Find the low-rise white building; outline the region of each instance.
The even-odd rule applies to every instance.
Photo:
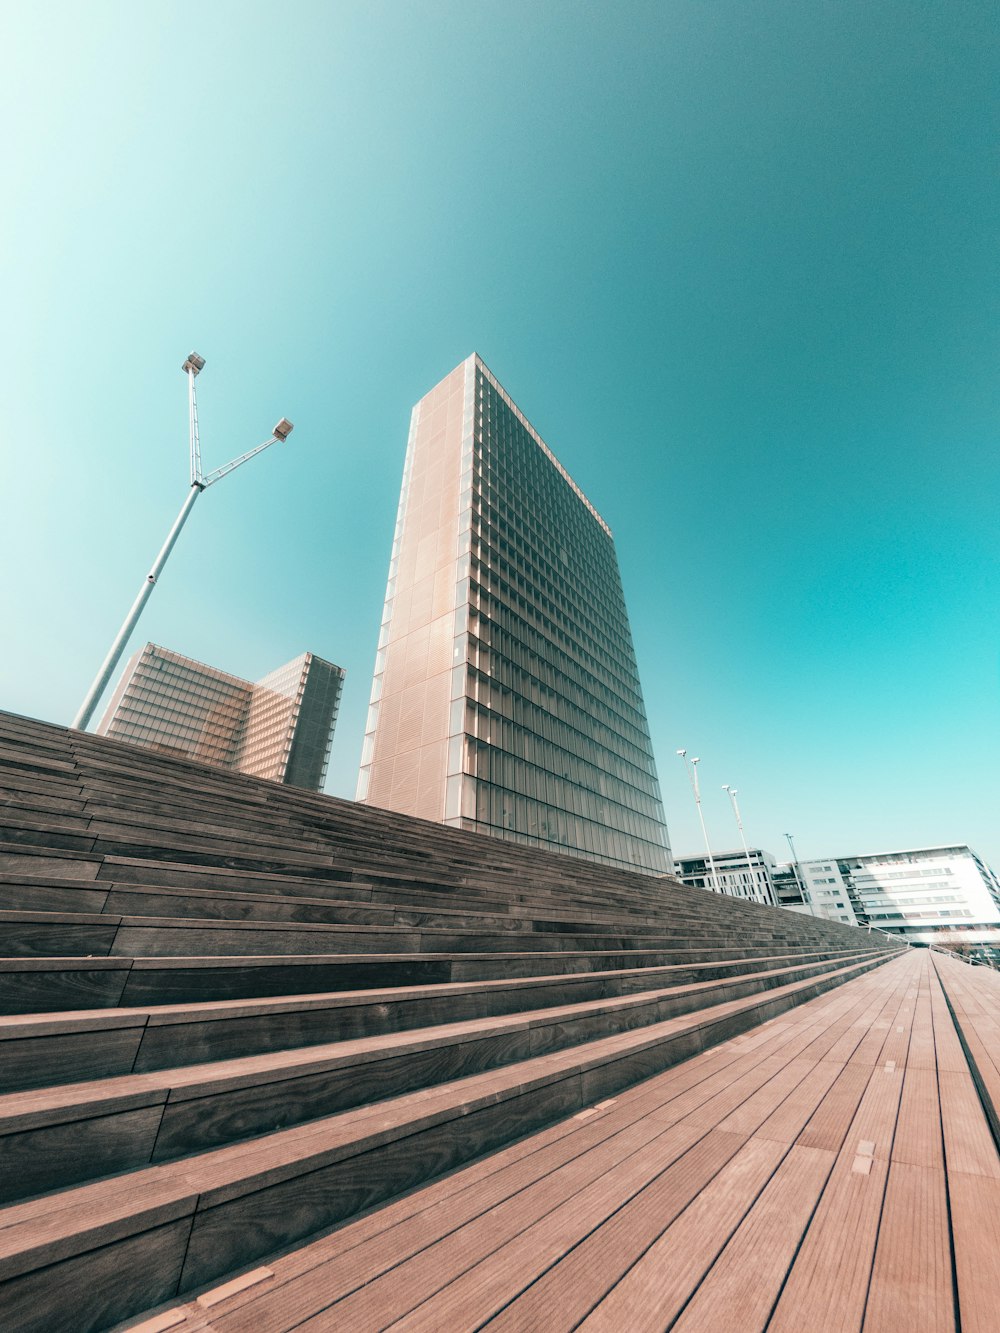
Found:
[[[855,910],[851,896],[848,878],[837,861],[832,860],[799,862],[805,900],[814,915],[846,924],[856,925],[863,924]]]
[[[707,888],[724,894],[776,906],[778,901],[772,879],[776,861],[772,855],[760,849],[750,848],[749,857],[743,851],[713,852],[711,867],[706,855],[675,858],[674,876],[692,887]]]
[[[904,937],[914,943],[957,945],[1000,955],[1000,877],[966,844],[847,856],[784,864],[774,870],[781,905],[847,924],[875,928]],[[794,901],[789,888],[793,881],[802,887],[802,902]]]
[[[837,858],[838,869],[850,889],[856,912],[865,922],[922,944],[940,941],[942,934],[970,941],[987,938],[1000,941],[1000,878],[966,845],[955,845]]]
[[[750,849],[749,860],[743,851],[713,853],[714,877],[706,854],[677,858],[675,876],[692,887],[705,888],[864,928],[876,928],[920,944],[940,943],[995,956],[1000,964],[1000,878],[968,845],[953,845],[780,863],[762,849]]]

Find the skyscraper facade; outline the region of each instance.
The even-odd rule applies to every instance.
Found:
[[[148,748],[310,790],[320,790],[325,779],[344,676],[343,669],[308,652],[253,684],[154,644],[148,644],[130,659],[98,729],[98,733]]]
[[[412,415],[357,795],[368,803],[502,838],[643,871],[668,872],[672,865],[651,744],[612,534],[605,522],[477,355],[470,356],[419,402]]]

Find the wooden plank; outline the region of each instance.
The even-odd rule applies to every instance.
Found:
[[[1000,1252],[1000,1180],[995,1176],[976,1175],[949,1171],[948,1184],[961,1327],[962,1333],[995,1333],[998,1318],[997,1275],[997,1257]]]
[[[22,1333],[51,1333],[55,1330],[72,1328],[73,1333],[95,1333],[140,1310],[149,1308],[170,1297],[179,1276],[191,1223],[188,1217],[133,1236],[123,1243],[104,1246],[3,1283],[0,1287],[0,1319],[4,1328]]]
[[[755,1137],[761,1137],[788,1144],[793,1143],[801,1132],[803,1125],[823,1101],[842,1073],[842,1065],[826,1060],[808,1064],[805,1077],[755,1131]]]
[[[954,1327],[954,1300],[950,1236],[942,1134],[936,1069],[927,1067],[930,1020],[929,960],[924,956],[920,966],[921,987],[914,1004],[912,1025],[917,1039],[914,1046],[914,1063],[906,1066],[881,1222],[863,1328],[870,1333],[906,1328],[914,1333],[944,1333]]]
[[[891,1162],[863,1330],[868,1333],[947,1333],[955,1329],[955,1318],[947,1202],[943,1170],[895,1160]]]
[[[948,1173],[958,1172],[1000,1179],[1000,1159],[969,1070],[959,1071],[941,1071],[938,1075],[942,1125]]]
[[[899,1118],[892,1148],[892,1160],[930,1168],[943,1175],[944,1165],[940,1113],[936,1071],[911,1067],[907,1063],[902,1093]]]
[[[714,1264],[673,1327],[680,1333],[703,1333],[707,1329],[740,1329],[742,1333],[752,1333],[765,1327],[782,1282],[793,1259],[818,1198],[826,1182],[834,1160],[834,1153],[820,1149],[793,1146]]]
[[[783,1145],[764,1139],[752,1139],[689,1205],[580,1325],[588,1333],[658,1333],[672,1323],[787,1152]]]
[[[607,1224],[594,1231],[562,1261],[531,1286],[491,1323],[491,1327],[534,1328],[568,1328],[607,1290],[627,1264],[627,1259],[655,1239],[632,1225],[635,1200]],[[787,1081],[774,1074],[766,1086],[771,1091],[771,1106],[780,1101],[786,1109],[786,1129],[792,1133],[795,1115],[800,1128],[829,1084],[829,1074],[812,1084],[812,1104],[799,1094],[809,1076],[810,1062],[789,1061],[788,1071],[792,1075]],[[720,1126],[719,1132],[738,1128],[746,1132],[770,1118],[758,1093],[747,1098],[745,1089],[739,1093],[741,1104]],[[617,1254],[612,1237],[620,1241],[629,1235],[631,1244],[622,1246],[623,1254]],[[522,1272],[516,1281],[523,1285],[526,1277]],[[476,1309],[476,1319],[482,1316],[482,1309]],[[662,1219],[655,1231],[663,1231]],[[767,1072],[765,1062],[759,1067]],[[785,1096],[791,1086],[792,1096]]]
[[[505,1255],[477,1274],[473,1314],[478,1321],[489,1306],[497,1308],[518,1290],[522,1293],[487,1323],[491,1331],[545,1329],[550,1333],[571,1329],[599,1302],[621,1274],[631,1267],[637,1254],[652,1244],[743,1145],[740,1137],[713,1130],[677,1163],[646,1186],[636,1197],[590,1232],[580,1244],[571,1246],[536,1280],[526,1285],[531,1270],[544,1256],[536,1253],[527,1269],[513,1248]],[[520,1247],[533,1243],[527,1236]]]
[[[840,1154],[781,1292],[768,1331],[773,1333],[801,1333],[805,1330],[821,1330],[825,1333],[857,1333],[863,1317],[888,1169],[887,1160],[875,1158],[865,1159],[865,1168],[855,1171],[854,1134],[850,1151]]]
[[[907,1069],[936,1070],[937,1062],[934,1035],[930,988],[926,983],[932,979],[925,963],[925,977],[915,1005],[913,1021],[906,1057]]]
[[[868,1087],[872,1074],[871,1067],[849,1064],[839,1068],[835,1081],[805,1127],[798,1135],[796,1141],[801,1146],[840,1152],[845,1135]],[[828,1062],[837,1071],[838,1066]]]
[[[557,1263],[594,1225],[612,1215],[623,1194],[618,1186],[623,1183],[621,1167],[616,1166],[613,1177],[597,1181],[586,1191],[568,1199],[535,1226],[519,1231],[507,1244],[485,1256],[483,1261],[469,1266],[444,1287],[437,1278],[438,1289],[432,1297],[414,1309],[411,1292],[395,1311],[383,1307],[378,1317],[390,1327],[403,1327],[414,1332],[477,1324],[501,1310],[512,1293],[524,1288],[534,1275]],[[701,1192],[743,1145],[740,1137],[715,1129],[646,1186],[628,1208],[639,1226],[652,1224],[659,1231]],[[636,1162],[631,1185],[649,1177],[656,1164]],[[619,1225],[614,1232],[620,1246],[630,1241]],[[551,1328],[571,1326],[556,1316]],[[402,1317],[393,1323],[391,1313]],[[602,1265],[609,1258],[602,1253]]]
[[[691,1198],[678,1190],[672,1193],[661,1180],[652,1182],[607,1221],[591,1217],[592,1232],[532,1286],[494,1322],[501,1328],[571,1328],[630,1266],[635,1257],[651,1244]],[[715,1117],[733,1100],[732,1093],[757,1109],[735,1121],[730,1113],[710,1134],[713,1142],[728,1133],[737,1146],[767,1117],[770,1108],[787,1100],[788,1089],[799,1089],[808,1073],[802,1061],[789,1060],[783,1071],[772,1073],[764,1087],[770,1095],[767,1102],[734,1083],[725,1098],[715,1098]],[[520,1261],[515,1246],[491,1259],[493,1290],[498,1282],[507,1282],[512,1293],[516,1286],[527,1286],[539,1264],[543,1248],[529,1236],[519,1237]],[[480,1301],[491,1288],[491,1276],[483,1268],[477,1292]],[[711,1101],[690,1119],[704,1126]],[[812,1109],[798,1107],[800,1125]],[[767,1062],[757,1065],[756,1074],[768,1073]],[[821,1090],[812,1089],[812,1106],[821,1096]],[[583,1214],[576,1213],[577,1230],[584,1224]],[[714,1175],[725,1162],[716,1160]],[[485,1310],[477,1308],[476,1317],[481,1318]]]
[[[876,1045],[871,1042],[860,1059],[855,1058],[863,1039],[859,1037],[856,1050],[845,1053],[840,1042],[832,1049],[828,1059],[833,1060],[833,1050],[839,1050],[845,1054],[847,1062],[821,1103],[799,1134],[796,1141],[800,1146],[818,1148],[839,1152],[843,1146],[846,1134],[868,1088],[872,1071],[871,1059]],[[874,1002],[861,1016],[861,1027],[878,1015],[888,1015],[893,1019],[897,1016],[902,992],[910,986],[908,974],[897,971],[892,988],[875,994]]]
[[[882,1065],[849,1065],[844,1079],[867,1078],[867,1085],[845,1136],[842,1117],[849,1109],[858,1084],[832,1092],[825,1116],[821,1110],[800,1137],[799,1142],[832,1148],[841,1140],[837,1160],[777,1302],[768,1333],[799,1333],[805,1329],[823,1329],[823,1333],[858,1333],[863,1318],[881,1216],[890,1155],[903,1085],[903,1070]],[[906,987],[913,963],[907,958],[902,981]]]
[[[968,1062],[939,979],[935,974],[935,983],[931,993],[931,1000],[934,1029],[936,1061],[939,1074],[946,1072],[969,1073]]]
[[[654,1243],[677,1212],[669,1198],[659,1202],[653,1185],[588,1236],[490,1322],[489,1329],[568,1329],[597,1305],[643,1251]],[[779,1079],[773,1076],[765,1086],[771,1091],[771,1104],[781,1103],[771,1115],[758,1097],[748,1098],[742,1106],[757,1102],[757,1114],[752,1123],[746,1114],[738,1119],[727,1117],[713,1133],[732,1132],[738,1124],[745,1134],[756,1127],[754,1138],[764,1138],[789,1145],[825,1094],[839,1067],[824,1068],[818,1078],[814,1076],[820,1066],[798,1058],[788,1063],[797,1081],[789,1095]],[[834,1154],[826,1153],[827,1171]]]
[[[996,1257],[1000,1250],[1000,1158],[941,987],[940,969],[936,969],[931,991],[944,1149],[947,1172],[949,1206],[960,1323],[963,1333],[992,1333],[997,1321]]]
[[[96,1022],[88,1031],[20,1036],[0,1031],[0,1095],[19,1090],[51,1086],[55,1083],[124,1075],[132,1070],[143,1029],[141,1024],[104,1026]]]
[[[74,1121],[44,1128],[0,1135],[0,1203],[4,1204],[48,1191],[68,1188],[81,1182],[145,1166],[149,1163],[163,1108],[159,1106]]]
[[[555,1170],[550,1151],[538,1156],[537,1165],[524,1161],[506,1173],[483,1183],[472,1183],[466,1191],[470,1198],[443,1195],[436,1210],[442,1220],[435,1219],[434,1210],[412,1216],[412,1224],[382,1238],[377,1234],[378,1215],[361,1221],[315,1245],[316,1262],[328,1265],[294,1289],[233,1314],[233,1322],[220,1324],[220,1328],[255,1330],[259,1319],[280,1318],[279,1309],[290,1301],[297,1319],[328,1306],[345,1289],[338,1268],[331,1272],[328,1261],[359,1236],[369,1252],[353,1256],[364,1260],[364,1267],[354,1270],[352,1279],[356,1286],[429,1244],[444,1226],[445,1232],[482,1213],[525,1183],[524,1168],[533,1168],[538,1175],[547,1158]],[[626,1116],[665,1126],[692,1115],[709,1099],[716,1098],[716,1120],[746,1093],[737,1087],[741,1076],[754,1075],[756,1083],[769,1073],[763,1062],[770,1047],[784,1049],[786,1060],[793,1056],[796,1045],[809,1042],[815,1029],[827,1016],[842,1013],[851,999],[840,993],[805,1006],[798,1016],[801,1032],[795,1041],[789,1039],[787,1021],[778,1019],[760,1030],[771,1032],[769,1044],[747,1050],[743,1042],[730,1042],[621,1095],[610,1118],[616,1125]],[[454,1182],[477,1181],[483,1166],[477,1165],[390,1207],[389,1225],[401,1208],[414,1214],[414,1203],[425,1195],[437,1196]],[[578,1152],[587,1146],[582,1136],[601,1128],[590,1121],[586,1130],[577,1129]],[[573,1149],[565,1144],[555,1146],[564,1156]],[[607,1127],[599,1132],[607,1139]]]
[[[803,1059],[795,1059],[788,1062],[782,1070],[774,1074],[762,1087],[746,1096],[718,1125],[721,1130],[745,1136],[755,1133],[771,1116],[777,1107],[784,1105],[789,1095],[800,1089],[802,1083],[813,1068],[811,1062]],[[776,1141],[783,1141],[780,1135]]]
[[[431,1243],[545,1177],[569,1161],[613,1137],[671,1097],[674,1083],[686,1082],[692,1072],[683,1067],[623,1095],[616,1104],[613,1118],[607,1111],[589,1119],[570,1118],[404,1198],[274,1263],[281,1283],[296,1283],[292,1291],[284,1284],[279,1292],[232,1312],[232,1319],[223,1317],[219,1327],[229,1333],[244,1329],[252,1332],[288,1315],[303,1318]],[[725,1050],[700,1057],[702,1074],[707,1075],[724,1063]],[[308,1280],[315,1269],[315,1282]]]
[[[1000,1065],[996,1051],[1000,1045],[1000,1024],[993,1023],[978,1004],[975,992],[984,993],[985,977],[982,983],[977,977],[968,978],[965,974],[974,971],[969,966],[934,956],[934,963],[940,983],[948,999],[961,1035],[962,1044],[995,1141],[1000,1143]]]
[[[475,1294],[482,1300],[509,1284],[508,1274],[480,1264],[500,1247],[510,1245],[507,1257],[514,1263],[528,1253],[532,1262],[553,1262],[579,1234],[582,1217],[605,1216],[647,1184],[650,1177],[668,1168],[702,1137],[699,1129],[682,1122],[652,1138],[648,1126],[636,1125],[597,1150],[568,1162],[559,1172],[514,1197],[357,1290],[335,1308],[339,1327],[364,1327],[374,1321],[383,1327],[405,1313],[414,1327],[452,1328],[455,1303],[464,1310],[462,1320],[469,1320],[469,1301]],[[739,1140],[725,1139],[695,1154],[690,1168],[698,1188],[712,1168],[702,1159],[738,1149]],[[413,1307],[439,1294],[444,1298],[444,1311],[433,1300],[429,1326]],[[461,1274],[441,1293],[443,1284]]]
[[[69,850],[60,852],[57,848],[35,849],[28,846],[8,843],[0,847],[0,872],[10,875],[22,875],[89,880],[95,880],[101,867],[101,859],[86,853]]]

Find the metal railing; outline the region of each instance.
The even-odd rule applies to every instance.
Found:
[[[882,928],[873,926],[869,921],[867,924],[867,930],[870,935],[874,930],[884,935],[886,939],[903,944],[908,948],[912,948],[913,946],[910,940],[906,937],[887,931]]]
[[[958,952],[945,946],[937,944],[932,944],[928,946],[931,951],[938,952],[948,957],[972,966],[985,967],[989,970],[998,971],[996,965],[985,958],[975,958]]]

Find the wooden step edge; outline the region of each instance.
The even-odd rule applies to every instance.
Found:
[[[704,1011],[719,1002],[710,997],[724,993],[728,999],[742,998],[738,992],[760,993],[803,978],[800,974],[823,975],[834,968],[819,962],[758,973],[751,973],[566,1005],[557,1005],[505,1014],[448,1021],[426,1026],[205,1062],[32,1089],[0,1095],[0,1138],[150,1106],[185,1102],[401,1058],[445,1047],[460,1047],[470,1041],[495,1043],[513,1034],[550,1028],[559,1030],[552,1050],[579,1044],[573,1030],[597,1017],[650,1010],[649,1022],[630,1025],[629,1032],[667,1020],[651,1016],[660,1008],[703,998],[707,1002],[684,1012]]]
[[[742,956],[710,962],[683,962],[645,968],[602,969],[591,972],[537,974],[521,977],[404,985],[360,990],[328,991],[195,1002],[68,1011],[44,1011],[34,1014],[0,1015],[0,1041],[86,1030],[91,1023],[105,1029],[140,1022],[155,1026],[252,1017],[270,1012],[289,1013],[327,1007],[350,1007],[360,1004],[392,1003],[478,993],[578,985],[582,982],[653,980],[662,973],[725,969],[731,975],[753,964],[794,964],[879,955],[880,950],[810,950],[802,952]],[[117,966],[129,960],[118,958],[68,960],[89,966],[96,961]]]
[[[655,1071],[625,1066],[626,1056],[644,1056],[652,1048],[680,1039],[685,1057],[758,1024],[880,965],[880,960],[870,960],[807,982],[794,983],[745,1000],[728,1002],[710,1011],[668,1020],[652,1028],[611,1037],[386,1101],[162,1166],[151,1167],[105,1182],[98,1182],[0,1210],[0,1282],[4,1283],[38,1266],[85,1254],[110,1235],[120,1237],[130,1232],[129,1218],[143,1224],[165,1206],[201,1213],[277,1186],[291,1184],[322,1166],[351,1159],[445,1123],[469,1125],[474,1112],[494,1108],[560,1083],[572,1091],[565,1111],[545,1106],[544,1121],[593,1100],[593,1086],[575,1086],[583,1076],[607,1065],[613,1086],[621,1089]],[[382,1180],[383,1198],[410,1186]],[[216,1274],[235,1266],[227,1254],[216,1258]],[[481,1144],[467,1145],[466,1161],[486,1150]],[[0,1284],[0,1314],[4,1308],[4,1289]],[[168,1199],[172,1180],[177,1197]],[[299,1236],[325,1224],[321,1220]]]

